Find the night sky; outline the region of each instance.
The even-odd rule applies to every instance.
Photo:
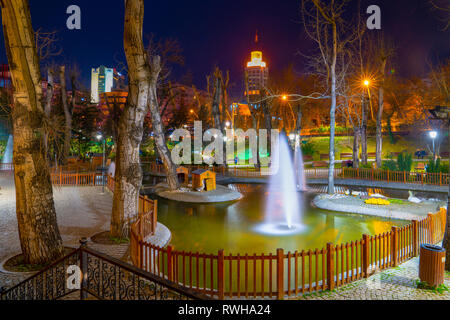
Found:
[[[144,34],[154,33],[158,37],[171,37],[179,40],[183,49],[186,62],[184,67],[176,70],[175,75],[179,77],[188,72],[192,72],[194,83],[201,88],[205,87],[205,76],[217,64],[222,70],[231,70],[231,80],[235,85],[234,92],[241,88],[243,67],[248,58],[256,28],[259,33],[264,57],[271,71],[282,69],[293,63],[298,72],[302,72],[304,65],[303,58],[295,53],[300,50],[307,53],[311,45],[303,33],[299,12],[299,0],[225,0],[153,1],[146,0]],[[55,60],[69,64],[75,62],[81,67],[83,84],[89,86],[90,68],[102,65],[115,68],[118,64],[117,60],[125,61],[123,50],[123,0],[30,0],[31,12],[34,29],[41,27],[46,31],[59,30],[59,44],[63,49],[63,54]],[[382,29],[394,38],[399,48],[397,54],[399,58],[395,67],[397,74],[404,76],[423,76],[427,70],[425,58],[433,60],[450,57],[450,31],[442,32],[438,21],[426,0],[391,0],[384,1],[362,0],[361,7],[365,9],[370,4],[379,4],[382,11]],[[67,30],[66,25],[67,16],[66,8],[72,4],[80,5],[82,12],[82,30]],[[3,38],[3,34],[0,46],[0,61],[6,61]],[[349,11],[357,11],[357,2],[353,1],[349,6]]]

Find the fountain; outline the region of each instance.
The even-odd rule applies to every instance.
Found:
[[[307,191],[306,182],[306,178],[304,172],[304,165],[301,147],[300,135],[296,135],[295,141],[294,166],[295,171],[295,175],[297,179],[297,190],[301,192],[303,192]]]
[[[256,227],[255,231],[266,234],[273,235],[290,235],[301,232],[305,228],[301,220],[302,217],[301,194],[297,191],[302,188],[302,179],[297,179],[303,177],[303,172],[299,172],[300,165],[304,165],[300,159],[298,166],[294,167],[289,146],[286,138],[283,134],[280,136],[278,148],[274,148],[271,159],[272,159],[271,170],[272,174],[270,177],[265,213],[266,211],[265,221]]]
[[[7,164],[12,163],[13,153],[13,136],[11,135],[9,135],[8,140],[5,151],[3,157],[2,162],[3,164]]]

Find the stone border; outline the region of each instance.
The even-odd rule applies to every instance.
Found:
[[[163,224],[159,222],[158,222],[156,227],[155,234],[149,236],[144,239],[144,242],[149,243],[149,244],[163,248],[169,244],[172,238],[172,235],[170,230]]]
[[[393,204],[386,206],[380,206],[361,203],[356,203],[352,201],[348,203],[340,203],[335,200],[343,199],[349,197],[349,200],[353,200],[353,197],[343,195],[335,195],[319,194],[312,200],[312,204],[318,208],[331,211],[335,211],[344,213],[357,214],[382,217],[397,220],[409,220],[409,221],[417,219],[421,217],[425,218],[427,213],[419,214],[411,213],[408,209],[408,205],[402,205],[406,209],[399,208]],[[435,204],[438,205],[439,201]]]
[[[236,201],[242,199],[243,195],[236,191],[230,189],[221,185],[217,185],[217,189],[213,191],[206,192],[184,191],[170,191],[165,183],[161,183],[156,185],[154,189],[155,194],[162,198],[174,201],[192,203],[216,203]]]

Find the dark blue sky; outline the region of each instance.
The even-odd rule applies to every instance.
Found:
[[[177,71],[178,76],[191,70],[196,86],[205,87],[205,76],[215,65],[219,65],[222,69],[231,71],[231,80],[237,87],[241,87],[243,66],[248,57],[255,31],[258,28],[265,58],[271,70],[284,68],[293,62],[299,72],[303,69],[302,57],[294,55],[298,50],[307,51],[311,43],[305,40],[299,20],[299,0],[226,0],[156,1],[146,0],[144,33],[153,33],[159,37],[173,37],[179,40],[183,48],[186,62],[185,67]],[[90,68],[102,65],[113,67],[117,66],[115,56],[124,61],[122,35],[123,37],[123,0],[30,0],[31,11],[34,29],[41,27],[45,30],[58,30],[63,56],[59,58],[67,63],[76,62],[81,67],[83,82],[89,84]],[[406,76],[413,75],[422,75],[426,70],[425,58],[435,56],[450,57],[450,32],[440,32],[438,22],[431,10],[427,0],[362,0],[361,8],[366,8],[371,4],[379,4],[382,10],[382,29],[394,37],[398,46],[398,72]],[[66,27],[66,8],[72,4],[80,5],[82,12],[82,30],[69,31]],[[3,39],[0,44],[0,60],[6,61]],[[349,4],[349,11],[357,10],[356,2]]]

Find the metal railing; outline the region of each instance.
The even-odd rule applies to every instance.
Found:
[[[0,300],[44,300],[77,299],[84,300],[88,299],[109,300],[202,300],[211,298],[183,287],[175,283],[154,275],[127,263],[94,250],[86,246],[86,241],[82,240],[79,248],[48,266],[31,277],[9,289],[0,292]]]

